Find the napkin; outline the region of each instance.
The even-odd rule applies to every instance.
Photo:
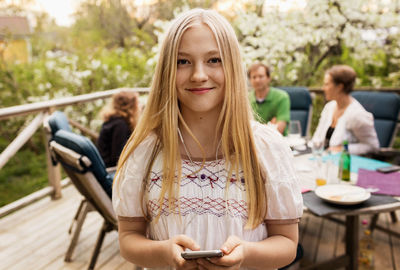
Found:
[[[378,194],[383,194],[395,196],[400,196],[400,172],[382,173],[375,171],[364,169],[359,169],[358,174],[358,179],[356,185],[366,188],[378,188],[379,190],[373,193]]]

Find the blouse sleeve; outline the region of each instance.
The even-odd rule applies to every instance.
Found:
[[[288,224],[298,222],[303,212],[303,203],[300,186],[293,165],[293,156],[289,147],[279,132],[267,126],[254,123],[253,132],[259,160],[262,169],[267,177],[265,185],[267,197],[267,212],[265,218],[266,223],[273,223]]]
[[[350,118],[346,123],[346,129],[353,133],[357,140],[355,143],[351,142],[349,144],[349,152],[352,154],[358,155],[373,152],[379,148],[379,142],[374,125],[374,120],[372,114],[366,111],[360,111],[356,114],[352,114]]]
[[[141,195],[143,178],[146,172],[147,165],[153,149],[156,138],[156,134],[152,134],[142,141],[129,157],[121,170],[120,175],[119,174],[115,176],[116,181],[113,190],[112,200],[115,213],[119,219],[139,217],[143,217],[145,213],[143,213],[142,208]]]

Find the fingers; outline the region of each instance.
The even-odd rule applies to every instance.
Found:
[[[244,252],[242,242],[238,237],[234,236],[230,236],[222,246],[221,249],[224,253],[224,256],[220,258],[211,258],[206,261],[199,261],[199,265],[201,265],[207,269],[239,269],[244,259]]]
[[[203,259],[197,259],[198,265],[198,269],[205,270],[224,270],[233,269],[228,266],[213,263],[212,260],[208,259],[201,258]]]
[[[200,246],[192,239],[189,237],[185,235],[180,235],[175,237],[175,243],[183,247],[183,249],[185,249],[187,248],[191,250],[200,250]]]
[[[197,262],[194,260],[186,260],[182,258],[181,253],[187,248],[194,250],[199,250],[200,248],[198,244],[194,240],[187,236],[183,235],[178,235],[168,240],[169,244],[167,247],[169,253],[166,260],[169,265],[176,269],[183,269],[188,270],[197,268]]]
[[[276,124],[277,122],[277,121],[276,117],[274,117],[269,121],[273,124]]]
[[[222,246],[221,249],[226,255],[231,253],[236,247],[237,246],[241,244],[241,240],[238,237],[234,236],[230,236]]]
[[[187,260],[189,261],[183,260],[175,266],[177,270],[183,270],[181,269],[187,270],[198,269],[198,264],[196,260]]]

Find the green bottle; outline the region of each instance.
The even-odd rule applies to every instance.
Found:
[[[340,157],[339,164],[339,174],[338,176],[341,180],[346,181],[350,181],[350,174],[351,158],[348,149],[348,141],[346,140],[344,141],[343,142],[343,150]]]

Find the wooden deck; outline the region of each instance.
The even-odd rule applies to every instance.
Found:
[[[63,189],[63,196],[61,200],[52,201],[48,198],[43,199],[16,212],[0,219],[0,269],[81,269],[87,268],[98,232],[102,223],[101,217],[95,212],[90,212],[85,222],[76,248],[72,258],[72,262],[64,263],[64,256],[70,240],[68,229],[81,200],[81,197],[72,185]],[[331,258],[344,252],[344,227],[332,221],[315,217],[305,213],[300,224],[300,238],[305,250],[305,255],[301,263],[304,266]],[[400,269],[400,239],[376,230],[373,235],[375,244],[375,269]],[[106,234],[104,243],[96,265],[96,269],[134,269],[133,265],[127,262],[119,255],[118,239],[116,231]],[[388,227],[400,233],[400,221],[393,225],[390,221],[389,215],[385,214],[380,216],[379,225]],[[400,211],[396,211],[399,218]]]
[[[70,239],[68,232],[69,227],[82,198],[72,184],[62,190],[63,195],[62,199],[53,201],[48,197],[5,217],[0,220],[0,269],[4,270],[19,269],[23,270],[30,269],[87,269],[98,233],[102,224],[102,217],[94,211],[89,212],[82,229],[80,237],[72,258],[72,262],[64,262],[64,258]],[[111,269],[134,269],[133,265],[125,261],[119,254],[119,250],[117,232],[114,231],[107,234],[104,241],[101,252],[97,260],[96,269],[102,270]]]

